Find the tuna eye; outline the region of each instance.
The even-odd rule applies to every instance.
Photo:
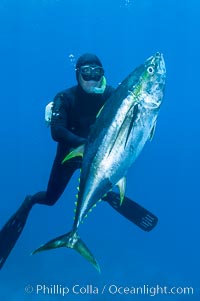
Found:
[[[154,72],[154,68],[151,66],[150,65],[147,69],[147,71],[151,76]]]

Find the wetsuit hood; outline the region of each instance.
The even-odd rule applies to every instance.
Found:
[[[76,78],[79,85],[78,74],[78,70],[81,66],[88,65],[93,65],[102,67],[102,64],[100,60],[96,55],[90,53],[86,53],[82,55],[81,55],[77,61],[76,66]]]

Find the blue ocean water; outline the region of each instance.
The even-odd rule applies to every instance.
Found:
[[[69,230],[72,224],[78,172],[74,176],[59,202],[54,207],[34,206],[25,229],[0,274],[0,298],[4,301],[95,300],[149,300],[196,301],[200,299],[199,222],[200,198],[199,190],[200,150],[200,137],[199,114],[200,106],[198,89],[199,85],[199,3],[195,0],[188,1],[128,0],[105,1],[77,0],[0,0],[0,81],[1,119],[0,135],[1,139],[0,174],[0,228],[20,205],[26,195],[45,189],[54,157],[56,147],[44,122],[44,107],[58,92],[76,83],[74,68],[75,61],[83,52],[91,52],[97,54],[103,62],[108,83],[116,87],[120,81],[136,67],[157,51],[164,53],[167,70],[167,83],[164,102],[160,113],[153,142],[148,143],[128,174],[126,194],[156,214],[160,218],[157,227],[150,233],[143,232],[115,212],[106,204],[100,204],[92,213],[79,232],[100,263],[102,271],[100,275],[79,255],[69,249],[60,249],[29,256],[32,250],[48,240]],[[143,294],[135,295],[115,288],[144,286]],[[161,288],[165,286],[179,288],[176,294],[163,294]],[[183,295],[183,287],[193,287],[193,293]],[[70,292],[63,296],[60,290],[66,286]],[[159,288],[158,293],[153,297],[152,287]],[[92,292],[84,289],[88,284],[93,286]],[[60,288],[57,293],[52,289],[56,286]],[[104,295],[101,291],[106,286]]]

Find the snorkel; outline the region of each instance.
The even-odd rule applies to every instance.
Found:
[[[95,87],[93,91],[94,91],[95,94],[103,94],[105,90],[106,86],[106,79],[104,75],[102,78],[101,87]]]
[[[83,66],[91,66],[92,68],[92,69],[97,66],[98,67],[103,68],[102,64],[100,60],[96,55],[90,53],[86,53],[79,57],[79,58],[77,61],[75,71],[76,69],[76,78],[79,85],[80,85],[80,80],[79,76],[80,68]],[[103,94],[106,88],[106,79],[103,73],[98,88],[97,85],[88,93],[100,94]],[[86,78],[85,80],[87,80]],[[91,79],[92,81],[92,78]]]

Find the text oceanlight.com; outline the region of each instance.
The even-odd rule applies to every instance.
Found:
[[[30,284],[25,287],[25,291],[28,295],[33,293],[39,295],[54,295],[66,296],[71,294],[76,295],[101,295],[105,294],[110,295],[147,295],[152,297],[159,295],[194,295],[194,288],[190,286],[164,286],[158,285],[153,286],[145,284],[140,286],[130,286],[111,284],[107,284],[100,286],[96,286],[91,284],[85,285],[75,284],[71,286],[67,286],[58,284],[54,284],[50,285],[42,284],[30,285]]]

